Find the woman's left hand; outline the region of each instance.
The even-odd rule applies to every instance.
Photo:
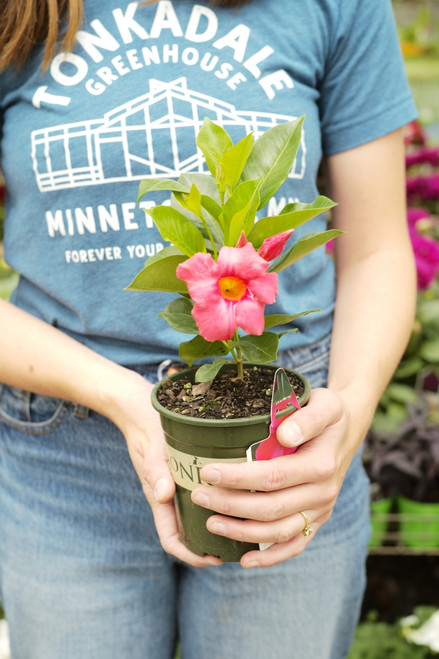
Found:
[[[241,560],[242,567],[267,567],[281,562],[302,552],[318,530],[330,518],[350,462],[359,444],[348,437],[349,418],[341,397],[327,389],[320,388],[312,391],[308,404],[283,421],[277,431],[278,440],[285,446],[298,446],[297,451],[293,454],[266,461],[236,464],[213,464],[205,466],[201,472],[202,479],[208,484],[195,489],[192,494],[192,501],[217,513],[209,518],[207,525],[208,531],[240,541],[255,543],[275,543],[264,551],[250,551]],[[305,520],[300,511],[304,511],[313,533],[304,537]]]

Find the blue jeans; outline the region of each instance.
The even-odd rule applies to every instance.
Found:
[[[346,656],[358,618],[365,581],[365,564],[369,535],[368,508],[368,483],[358,454],[351,465],[331,519],[321,528],[303,554],[273,568],[245,570],[235,563],[209,568],[191,568],[164,553],[157,538],[152,516],[127,453],[124,438],[106,418],[75,405],[0,385],[0,596],[9,622],[13,659],[172,659],[177,637],[180,641],[183,659],[290,659],[341,659]],[[300,366],[315,387],[325,383],[327,371],[327,341],[308,349],[281,354],[284,365]],[[155,374],[150,367],[143,370],[151,380]]]

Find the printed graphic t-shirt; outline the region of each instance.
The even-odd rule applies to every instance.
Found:
[[[203,162],[194,142],[205,116],[225,127],[235,142],[251,131],[256,138],[271,126],[305,115],[303,138],[289,177],[261,215],[277,215],[285,204],[293,201],[310,202],[317,196],[316,177],[321,157],[358,146],[406,124],[416,113],[403,70],[390,0],[256,0],[238,9],[222,9],[208,3],[164,0],[148,6],[121,0],[85,0],[85,20],[70,54],[55,54],[46,73],[41,70],[42,49],[37,49],[25,68],[17,74],[9,72],[0,76],[1,166],[7,185],[7,211],[5,229],[5,256],[21,277],[12,302],[122,364],[155,363],[178,354],[178,342],[188,340],[170,328],[158,315],[174,295],[124,291],[149,256],[156,254],[166,245],[144,209],[165,201],[168,193],[155,193],[136,206],[139,181],[149,177],[177,178],[184,172],[203,172]],[[322,310],[299,320],[300,333],[283,336],[281,348],[310,345],[330,333],[335,293],[333,266],[323,247],[279,275],[279,298],[269,313],[295,313],[314,308]],[[292,242],[305,233],[326,228],[323,214],[295,232]]]

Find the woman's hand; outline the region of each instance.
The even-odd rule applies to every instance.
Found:
[[[44,395],[57,397],[83,405],[109,418],[124,434],[130,456],[152,510],[159,537],[165,551],[194,566],[218,565],[221,561],[213,557],[199,557],[188,550],[180,541],[177,528],[176,513],[173,501],[175,486],[167,464],[164,438],[159,416],[152,407],[150,397],[153,386],[140,375],[105,358],[48,324],[7,302],[0,300],[0,320],[2,328],[2,340],[0,344],[0,380],[5,383]]]
[[[135,373],[128,371],[125,385],[119,387],[121,393],[110,417],[124,434],[131,459],[140,481],[146,498],[151,507],[158,535],[164,550],[168,553],[185,562],[197,567],[220,565],[222,561],[212,556],[200,557],[193,553],[181,542],[177,526],[176,511],[174,501],[175,485],[168,466],[164,436],[159,415],[151,405],[150,398],[153,385]]]
[[[405,212],[404,147],[402,131],[398,130],[373,141],[326,158],[326,181],[328,193],[338,204],[332,211],[332,226],[345,232],[335,242],[337,290],[327,389],[314,389],[308,404],[283,422],[277,432],[278,440],[286,446],[297,445],[299,449],[292,455],[261,462],[205,466],[201,472],[202,479],[215,487],[204,486],[192,491],[192,501],[218,512],[207,520],[210,531],[240,540],[275,544],[266,550],[249,552],[241,560],[243,566],[270,566],[302,552],[318,530],[330,517],[347,470],[366,433],[376,406],[400,359],[411,331],[416,299],[416,277]],[[303,537],[304,519],[299,511],[306,513],[313,532],[309,537]]]
[[[256,543],[275,543],[263,551],[248,552],[241,560],[242,567],[270,566],[300,554],[331,515],[346,473],[358,444],[348,439],[350,422],[342,398],[327,389],[314,389],[307,405],[286,419],[279,427],[277,433],[278,440],[285,446],[298,446],[294,454],[267,461],[237,464],[211,464],[202,469],[200,477],[209,484],[193,490],[192,499],[197,504],[219,513],[210,517],[206,526],[211,532],[241,541]],[[300,512],[304,511],[314,532],[306,538],[302,533],[306,523]]]

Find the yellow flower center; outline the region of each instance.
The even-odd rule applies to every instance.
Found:
[[[219,279],[219,285],[221,293],[226,299],[234,300],[238,300],[242,298],[245,293],[246,289],[246,285],[244,281],[238,277],[232,276],[227,277],[223,277]]]

